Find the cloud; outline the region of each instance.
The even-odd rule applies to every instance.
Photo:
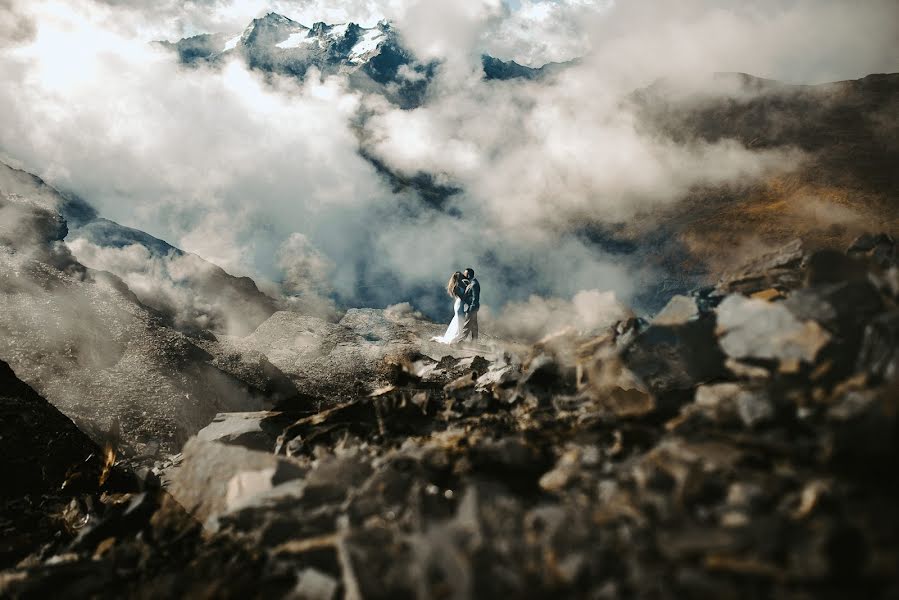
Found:
[[[282,244],[278,251],[278,263],[284,274],[283,288],[291,301],[292,308],[297,311],[327,318],[335,317],[337,311],[332,299],[333,289],[331,282],[331,275],[335,267],[334,262],[313,246],[304,234],[294,233]]]
[[[473,0],[452,3],[441,0],[408,0],[396,4],[387,12],[400,31],[404,44],[421,60],[426,62],[434,60],[442,61],[440,84],[451,86],[463,81],[478,78],[480,73],[480,40],[505,12],[502,0]]]
[[[583,56],[591,50],[590,31],[584,24],[596,19],[613,3],[608,1],[576,0],[564,0],[553,2],[537,0],[524,0],[518,9],[512,12],[492,28],[488,38],[484,40],[485,49],[490,55],[506,60],[514,60],[521,64],[539,67],[549,62],[563,62]]]
[[[17,0],[0,0],[0,48],[7,46],[21,44],[27,42],[34,36],[36,29],[34,22],[26,15],[21,12]]]
[[[856,5],[838,0],[796,0],[789,2],[770,0],[748,3],[711,0],[687,0],[675,3],[632,0],[627,2],[616,2],[596,17],[587,21],[592,49],[589,62],[605,77],[617,79],[628,85],[639,85],[658,77],[697,77],[715,71],[744,72],[794,83],[815,83],[860,77],[873,72],[893,72],[899,62],[899,11],[892,0],[871,0],[861,9]]]
[[[528,303],[530,296],[571,298],[582,290],[613,290],[624,303],[639,291],[635,281],[654,277],[650,268],[604,252],[582,232],[593,225],[637,224],[651,230],[654,213],[673,204],[693,187],[748,181],[790,167],[798,157],[789,151],[751,151],[732,141],[681,146],[642,129],[623,100],[627,93],[661,76],[686,77],[718,70],[739,70],[791,80],[852,77],[896,65],[894,5],[875,0],[863,11],[839,2],[756,3],[751,6],[694,0],[683,3],[556,1],[526,1],[515,11],[495,0],[449,3],[432,0],[254,1],[131,2],[124,0],[51,0],[14,4],[0,4],[0,73],[7,84],[0,91],[0,154],[93,202],[104,216],[150,232],[241,275],[252,275],[265,289],[312,302],[303,310],[330,311],[330,296],[345,306],[407,303],[437,318],[450,311],[440,291],[448,274],[461,266],[475,265],[484,286],[484,303],[498,312],[506,302]],[[422,58],[444,60],[425,106],[406,112],[349,88],[345,78],[309,76],[303,84],[280,77],[264,78],[235,61],[220,68],[185,69],[148,41],[208,31],[235,31],[270,9],[304,22],[394,19],[409,46]],[[205,309],[178,295],[173,266],[123,252],[105,257],[86,245],[72,244],[81,259],[134,264],[134,283],[181,307],[186,318],[197,319]],[[410,192],[394,193],[357,149],[364,149],[406,176],[425,171],[462,188],[440,211],[427,207]],[[580,64],[545,82],[482,82],[478,57],[484,50],[534,65],[586,53]],[[10,34],[10,18],[35,26],[23,37]]]
[[[264,302],[255,294],[243,293],[229,281],[223,279],[218,268],[195,255],[172,253],[162,256],[152,253],[144,246],[136,243],[120,247],[100,246],[82,237],[69,236],[65,245],[81,264],[91,269],[110,272],[121,278],[142,303],[169,316],[174,327],[184,330],[202,329],[232,335],[245,335],[251,332],[275,310],[275,302]],[[308,306],[307,313],[322,314]]]
[[[630,316],[630,311],[617,300],[613,292],[592,289],[581,291],[574,295],[570,301],[560,298],[546,298],[534,295],[524,301],[509,303],[495,316],[489,312],[483,316],[484,328],[500,338],[533,343],[548,335],[570,328],[584,335],[594,334]]]
[[[410,174],[420,171],[442,173],[468,192],[460,199],[462,213],[478,216],[482,223],[537,239],[570,227],[576,221],[619,221],[679,200],[692,186],[720,184],[758,177],[795,163],[788,151],[753,152],[730,140],[714,144],[681,145],[640,130],[633,114],[621,105],[621,96],[605,91],[606,80],[592,78],[589,66],[574,68],[552,83],[480,83],[435,97],[426,106],[410,111],[391,109],[368,121],[368,151],[399,171]]]

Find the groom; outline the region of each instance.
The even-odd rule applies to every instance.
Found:
[[[460,337],[463,341],[470,335],[472,341],[478,341],[478,324],[477,315],[479,307],[480,287],[473,268],[469,267],[463,273],[466,287],[462,297],[463,313],[464,316],[460,333]]]

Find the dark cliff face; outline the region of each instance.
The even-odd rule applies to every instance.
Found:
[[[58,542],[66,537],[59,515],[54,514],[80,493],[98,490],[106,461],[100,447],[79,430],[73,422],[16,376],[7,363],[0,359],[0,464],[3,480],[0,492],[0,569],[11,567],[41,545]]]
[[[4,466],[4,481],[0,494],[0,498],[7,499],[30,494],[58,493],[69,476],[73,476],[82,466],[88,469],[102,461],[100,448],[76,427],[74,423],[29,386],[18,378],[6,362],[0,360],[0,453]]]

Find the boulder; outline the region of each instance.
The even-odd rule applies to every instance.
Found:
[[[262,492],[282,482],[303,477],[307,471],[290,458],[276,456],[270,453],[253,451],[237,446],[233,446],[191,438],[183,448],[183,460],[170,476],[171,482],[168,491],[184,508],[202,522],[228,509],[229,504],[233,506],[246,497]]]
[[[819,352],[832,338],[816,321],[800,321],[783,303],[773,303],[734,294],[726,298],[717,308],[717,332],[722,350],[733,359],[751,359],[779,361],[783,363],[798,361],[813,363]]]
[[[672,297],[666,306],[653,318],[652,323],[658,325],[681,325],[692,319],[698,318],[699,312],[699,308],[695,298],[687,296],[676,295]]]
[[[623,363],[656,394],[689,389],[701,383],[717,378],[724,373],[724,357],[715,340],[715,324],[714,315],[708,315],[696,320],[673,325],[652,324],[637,336],[621,352]]]
[[[776,250],[762,255],[748,262],[741,267],[724,274],[717,285],[719,291],[727,293],[735,293],[750,294],[771,288],[784,290],[800,288],[804,278],[803,271],[803,262],[806,256],[802,241],[797,239]]]
[[[883,314],[874,319],[865,327],[863,343],[858,357],[857,370],[867,372],[876,377],[888,381],[899,381],[899,311],[894,310]]]
[[[229,413],[220,413],[215,416],[211,423],[197,433],[197,438],[202,441],[214,442],[245,447],[247,449],[271,452],[275,445],[278,436],[286,425],[296,420],[288,414],[276,412],[261,411],[259,412]]]

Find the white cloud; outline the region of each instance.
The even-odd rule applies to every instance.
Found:
[[[55,184],[88,198],[107,217],[141,228],[273,289],[283,283],[308,297],[323,298],[331,290],[341,299],[382,305],[405,302],[434,313],[445,307],[425,290],[439,290],[450,272],[472,263],[482,279],[486,303],[497,309],[508,300],[522,301],[531,295],[573,297],[579,290],[612,289],[626,302],[643,267],[606,255],[576,234],[585,224],[645,221],[695,185],[712,185],[760,176],[790,165],[790,153],[750,151],[733,142],[679,146],[638,129],[621,96],[661,75],[684,77],[719,70],[738,70],[795,80],[852,77],[898,65],[892,3],[873,0],[864,11],[838,1],[744,4],[697,1],[676,4],[638,0],[610,4],[583,0],[527,1],[511,12],[497,0],[234,1],[140,2],[85,0],[0,3],[0,120],[0,156],[11,157]],[[309,77],[304,85],[276,77],[269,82],[235,62],[221,69],[184,69],[146,41],[208,31],[234,31],[269,9],[304,22],[356,20],[368,25],[385,16],[394,19],[411,47],[423,57],[445,59],[427,106],[407,112],[349,90],[344,79]],[[394,194],[358,152],[360,108],[371,114],[363,133],[365,148],[402,173],[430,172],[465,190],[449,199],[444,213],[424,209],[408,194]],[[549,82],[482,82],[477,59],[484,49],[533,65],[590,51],[582,63]]]
[[[592,289],[579,292],[570,300],[559,298],[546,298],[534,295],[524,301],[509,303],[496,315],[488,313],[484,315],[484,329],[499,337],[526,342],[534,342],[544,337],[570,328],[583,335],[594,334],[630,316],[630,312],[616,298],[613,292]]]

